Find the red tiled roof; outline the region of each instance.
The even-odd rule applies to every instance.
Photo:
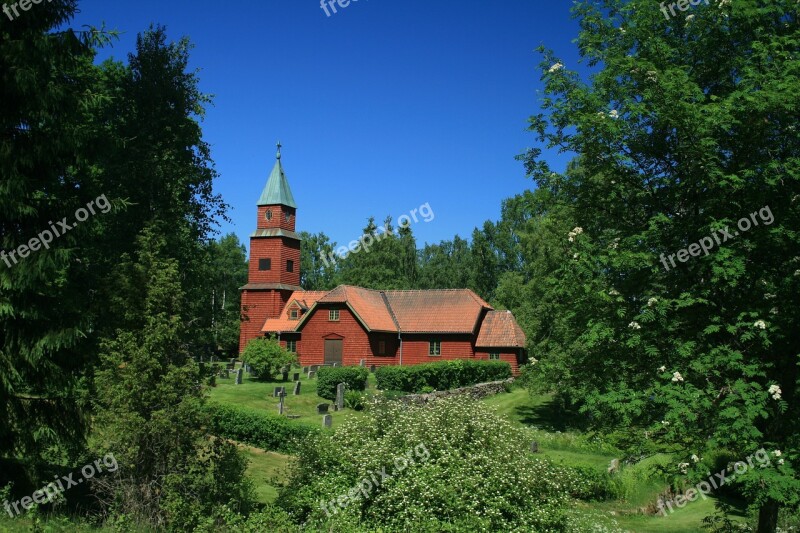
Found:
[[[476,347],[496,348],[501,347],[525,347],[526,338],[524,333],[517,323],[513,315],[510,311],[489,311],[483,321],[476,343]]]
[[[451,289],[443,290],[386,291],[385,296],[400,326],[401,331],[405,333],[473,333],[475,329],[483,308],[492,309],[491,306],[469,289]]]
[[[271,333],[295,331],[300,321],[301,320],[291,320],[289,317],[289,311],[295,301],[300,305],[301,309],[307,310],[309,308],[321,298],[328,294],[328,291],[304,291],[300,290],[293,293],[289,299],[287,304],[278,318],[267,319],[261,331]]]
[[[303,309],[309,309],[321,304],[347,304],[366,328],[371,331],[397,332],[410,333],[457,333],[470,334],[474,333],[482,312],[488,310],[479,332],[477,346],[494,347],[525,347],[525,336],[512,315],[505,311],[494,311],[490,305],[469,289],[380,291],[344,285],[329,291],[294,291],[280,317],[266,320],[262,332],[281,332],[296,331],[311,313],[306,312],[300,320],[289,320],[289,311],[295,301]]]
[[[381,291],[374,290],[351,286],[343,285],[331,291],[324,297],[320,299],[319,303],[347,303],[369,331],[377,331],[398,332],[397,325],[393,319],[391,312],[387,306]]]

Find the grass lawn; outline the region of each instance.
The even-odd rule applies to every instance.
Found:
[[[286,386],[287,395],[284,400],[284,414],[289,415],[299,415],[298,422],[316,425],[322,425],[322,415],[317,415],[316,406],[320,403],[330,403],[329,412],[332,416],[332,420],[334,427],[346,419],[363,417],[362,413],[346,408],[342,411],[334,412],[332,401],[319,397],[316,393],[316,379],[309,380],[306,375],[301,373],[301,390],[298,396],[293,395],[294,381],[283,382],[279,380],[260,381],[245,375],[242,385],[236,385],[233,376],[229,379],[216,379],[216,387],[211,388],[210,399],[218,403],[238,405],[264,410],[273,414],[278,414],[279,399],[273,396],[275,387]],[[375,380],[374,375],[370,375],[368,382],[367,394],[375,394]]]
[[[250,462],[246,473],[253,481],[255,485],[256,497],[259,502],[266,504],[272,503],[276,500],[278,488],[285,483],[292,457],[275,452],[268,452],[245,445],[238,445],[244,452]]]
[[[482,400],[514,422],[525,427],[535,428],[541,454],[556,463],[571,466],[587,466],[604,472],[613,458],[622,459],[621,454],[598,444],[589,443],[580,437],[580,432],[571,430],[568,425],[568,418],[559,416],[552,403],[552,398],[546,395],[531,396],[526,389],[517,388],[508,393],[500,394]],[[601,502],[576,502],[578,507],[597,518],[598,523],[615,524],[624,530],[639,533],[663,532],[674,533],[702,532],[702,521],[705,516],[714,515],[716,498],[700,499],[670,513],[666,517],[640,514],[639,509],[655,501],[657,497],[667,486],[666,481],[636,474],[645,471],[649,464],[665,457],[656,456],[645,460],[635,465],[625,466],[619,476],[623,477],[627,495],[625,499]],[[741,507],[734,516],[742,519],[745,515]]]

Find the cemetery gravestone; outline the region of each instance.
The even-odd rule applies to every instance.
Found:
[[[323,414],[328,413],[328,409],[329,405],[328,403],[319,403],[321,404],[317,404],[317,410],[318,414]]]
[[[243,376],[243,370],[244,369],[240,368],[238,370],[237,369],[235,385],[240,385],[242,384]]]
[[[316,372],[312,370],[308,372],[308,379],[311,379],[315,377]]]
[[[332,415],[328,414],[327,414],[323,416],[323,427],[328,428],[332,427]]]
[[[295,395],[299,395],[300,394],[301,382],[296,380],[293,394]]]
[[[374,374],[376,370],[376,365],[371,365],[370,368],[370,372]]]
[[[337,385],[336,396],[336,405],[338,409],[344,409],[344,396],[346,387],[345,383],[341,383]]]
[[[293,373],[293,381],[299,381],[300,379],[300,373],[296,372],[297,373]]]
[[[365,367],[366,365],[366,361],[365,359],[361,359],[360,361],[360,365],[358,366],[362,367]]]

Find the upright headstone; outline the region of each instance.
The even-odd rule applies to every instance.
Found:
[[[229,379],[230,377],[230,373],[229,369],[225,368],[226,369],[223,369],[221,373],[221,377],[224,379]]]
[[[286,382],[286,380],[287,382],[289,377],[289,373],[287,370],[286,372],[282,372],[282,381]]]
[[[344,396],[346,387],[345,383],[341,383],[337,385],[336,396],[336,404],[339,410],[344,408]]]
[[[334,362],[332,365],[332,367],[335,367],[333,368],[337,367],[338,363]]]
[[[328,428],[332,427],[332,415],[326,413],[323,417],[323,427]]]
[[[273,397],[280,397],[282,387],[274,387],[274,390]]]
[[[366,365],[366,361],[365,359],[361,359],[360,361],[360,365],[358,366],[362,367],[365,367]]]
[[[243,376],[243,369],[240,367],[237,371],[235,384],[238,385],[242,384]]]
[[[608,468],[607,471],[609,474],[613,474],[618,472],[620,468],[620,463],[619,459],[614,458],[616,459],[612,459]]]
[[[300,374],[299,372],[295,372],[294,374],[293,372],[293,381],[299,381],[300,379]]]
[[[315,376],[316,372],[312,370],[308,372],[308,379],[313,379]]]
[[[230,358],[229,365],[231,369],[235,368],[236,360],[236,358]]]
[[[211,364],[214,364],[215,362],[215,357],[213,356],[211,356],[210,360]]]
[[[371,373],[375,373],[376,369],[376,364],[375,366],[374,364],[370,366],[370,371]]]
[[[278,414],[283,416],[284,410],[284,401],[285,395],[281,394],[279,398]]]
[[[307,374],[309,372],[310,368],[308,366],[304,366],[302,370],[303,375],[304,374]]]
[[[530,451],[533,453],[538,453],[539,449],[538,441],[533,441],[531,442]]]
[[[293,395],[298,395],[300,394],[301,382],[296,380],[294,388]]]
[[[317,410],[318,414],[324,414],[328,413],[328,409],[329,405],[328,403],[319,403],[321,404],[317,404]]]

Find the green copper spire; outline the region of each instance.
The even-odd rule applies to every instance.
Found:
[[[280,141],[277,145],[278,150],[276,157],[276,162],[272,170],[266,185],[259,200],[257,205],[261,206],[268,205],[283,205],[294,208],[297,208],[287,180],[281,164]]]

